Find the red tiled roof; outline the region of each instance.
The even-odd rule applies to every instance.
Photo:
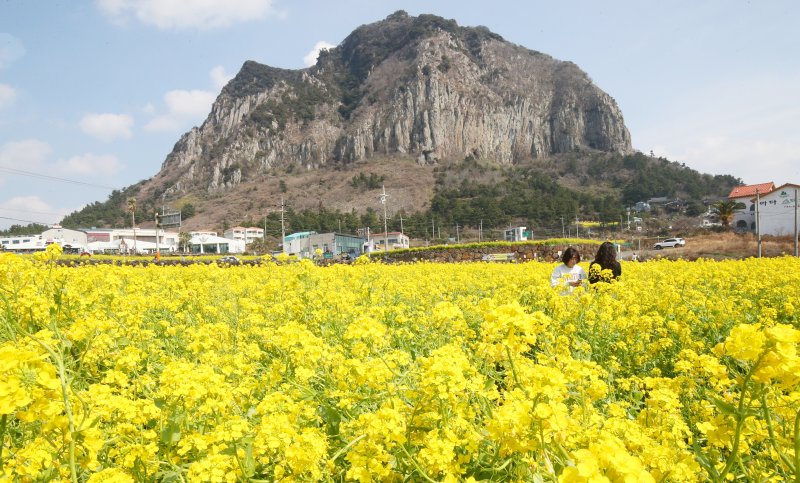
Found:
[[[728,197],[731,198],[752,197],[756,195],[756,191],[763,195],[772,191],[776,188],[773,182],[759,184],[739,186],[733,188]]]

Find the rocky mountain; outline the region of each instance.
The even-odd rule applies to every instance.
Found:
[[[124,210],[123,196],[136,196],[140,207],[192,205],[198,215],[193,222],[198,225],[235,224],[249,216],[257,218],[284,196],[298,209],[313,208],[362,212],[374,203],[375,193],[358,185],[355,175],[379,177],[393,192],[395,205],[409,212],[429,210],[442,170],[470,159],[497,170],[566,155],[608,153],[622,156],[632,152],[630,136],[615,100],[597,87],[578,66],[509,42],[484,27],[461,27],[454,21],[430,15],[412,17],[401,10],[378,22],[358,27],[337,47],[321,53],[315,66],[297,70],[280,69],[248,61],[220,93],[204,123],[181,136],[155,176],[114,195],[108,202]],[[91,220],[96,224],[111,223],[108,219]]]

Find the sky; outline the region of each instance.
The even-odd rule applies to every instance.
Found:
[[[452,19],[464,26],[483,25],[514,43],[578,65],[619,104],[636,150],[666,157],[704,173],[733,175],[748,183],[800,183],[800,33],[800,3],[792,0],[663,1],[655,0],[578,1],[434,0],[423,1],[353,0],[0,0],[0,228],[31,222],[51,224],[87,204],[105,200],[111,192],[155,175],[181,135],[204,121],[222,87],[248,59],[280,68],[301,69],[313,63],[320,48],[334,47],[359,25],[375,22],[402,8],[412,15],[429,13]]]

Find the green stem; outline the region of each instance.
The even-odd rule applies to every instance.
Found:
[[[436,481],[430,478],[419,465],[415,460],[408,452],[405,447],[401,443],[400,447],[404,454],[408,457],[412,464],[424,479],[430,483],[436,483]]]
[[[33,335],[23,329],[23,333],[45,350],[50,356],[57,366],[59,379],[62,392],[62,396],[65,406],[65,412],[68,420],[70,436],[69,449],[69,461],[72,483],[78,483],[76,464],[75,461],[75,425],[68,394],[68,390],[66,376],[66,370],[62,358],[57,355],[53,349]]]
[[[795,474],[795,482],[800,483],[800,412],[799,410],[795,418],[794,429],[794,452]]]
[[[770,442],[774,450],[780,457],[781,461],[793,472],[795,471],[795,467],[786,455],[780,451],[777,445],[769,409],[767,405],[765,392],[761,392],[760,399],[762,406],[762,413],[767,426]]]
[[[333,455],[330,460],[332,462],[334,461],[343,454],[347,452],[352,446],[362,439],[366,437],[366,434],[362,434],[351,441],[344,447],[342,448]]]
[[[7,414],[4,414],[0,420],[0,473],[2,473],[4,465],[3,458],[3,453],[5,437],[5,434],[7,426]]]
[[[736,413],[736,425],[733,444],[731,452],[722,471],[720,473],[720,477],[724,479],[733,466],[737,458],[742,429],[746,416],[744,413],[744,407],[748,384],[751,378],[763,357],[763,353],[749,370],[742,382],[740,397]]]

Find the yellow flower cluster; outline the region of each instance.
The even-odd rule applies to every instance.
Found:
[[[617,282],[579,288],[565,297],[549,286],[552,263],[383,265],[364,259],[350,266],[317,267],[307,262],[253,266],[59,266],[57,247],[34,258],[0,254],[0,481],[84,481],[93,482],[172,481],[211,482],[262,481],[650,481],[797,480],[800,467],[800,261],[788,258],[717,262],[658,261],[626,264]]]

